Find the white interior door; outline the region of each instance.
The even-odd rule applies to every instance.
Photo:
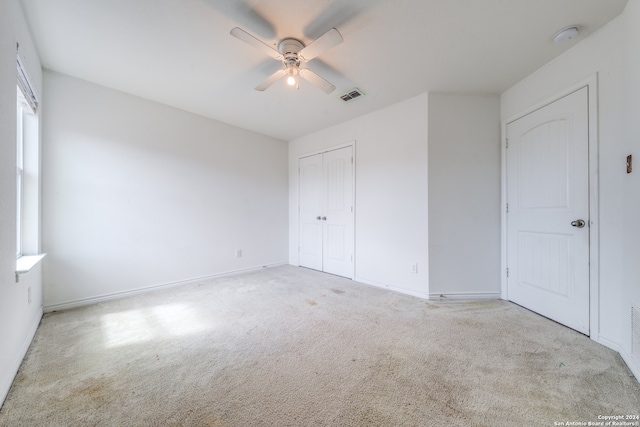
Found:
[[[326,181],[326,201],[323,217],[323,271],[353,279],[354,228],[353,165],[352,147],[346,147],[341,149],[331,151],[323,154],[323,161]]]
[[[350,146],[299,159],[299,175],[300,225],[299,234],[299,265],[350,278],[354,277],[354,188],[353,147]]]
[[[323,267],[323,224],[321,220],[324,207],[325,182],[323,169],[322,154],[306,157],[299,160],[299,265],[321,271]]]
[[[585,87],[521,118],[507,125],[507,260],[508,270],[507,287],[508,299],[563,324],[588,335],[589,331],[589,165],[588,87]]]

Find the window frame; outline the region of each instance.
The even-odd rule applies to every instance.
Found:
[[[19,258],[23,255],[23,244],[22,240],[24,205],[24,137],[24,112],[21,100],[18,96],[16,108],[16,195],[16,257]],[[16,89],[20,92],[19,85]]]
[[[39,218],[40,191],[39,175],[40,177],[39,160],[40,156],[39,137],[38,99],[31,79],[19,50],[17,54],[16,73],[17,80],[16,93],[16,182],[16,258],[18,263],[31,257],[39,252]]]

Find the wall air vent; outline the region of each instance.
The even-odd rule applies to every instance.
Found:
[[[360,89],[356,87],[354,88],[349,90],[342,95],[339,96],[339,99],[346,103],[346,102],[350,102],[356,99],[365,95],[365,93]]]

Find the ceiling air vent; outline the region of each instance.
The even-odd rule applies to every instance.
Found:
[[[351,89],[339,97],[342,101],[346,103],[365,95],[365,93],[360,89],[356,87],[356,88]]]

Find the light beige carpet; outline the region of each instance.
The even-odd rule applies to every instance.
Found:
[[[617,354],[580,334],[505,301],[457,302],[430,302],[304,269],[285,266],[166,290],[97,305],[45,315],[33,343],[0,412],[0,426],[553,426],[555,422],[597,421],[599,415],[636,414],[640,413],[640,386]]]

